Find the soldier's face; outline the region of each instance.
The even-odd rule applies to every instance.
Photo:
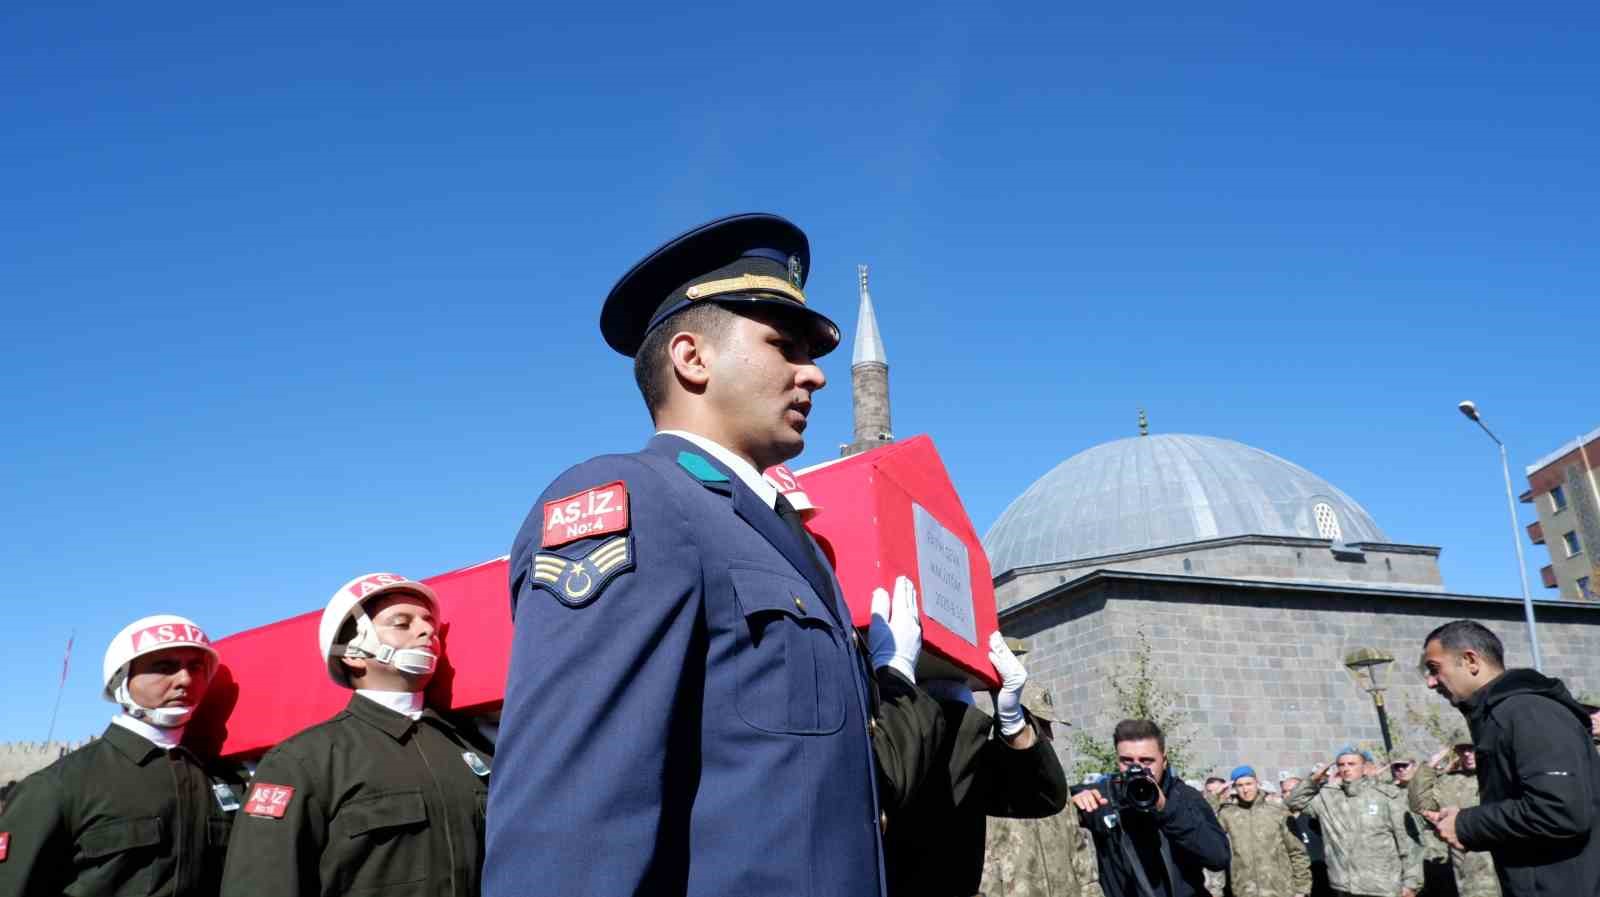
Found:
[[[1595,711],[1590,714],[1591,724],[1591,733],[1593,737],[1600,738],[1600,711]]]
[[[143,707],[153,709],[164,707],[197,707],[201,702],[210,684],[210,664],[208,655],[198,647],[179,647],[156,652],[135,659],[129,666],[128,691],[136,703]]]
[[[1256,778],[1247,776],[1235,780],[1234,785],[1238,798],[1245,803],[1252,803],[1259,795],[1259,784]]]
[[[1475,749],[1471,746],[1459,746],[1455,749],[1460,762],[1460,768],[1464,771],[1474,771],[1476,767],[1476,760]]]
[[[1355,782],[1363,776],[1365,765],[1364,759],[1359,755],[1349,754],[1339,756],[1336,761],[1338,773],[1341,779],[1347,782]]]
[[[1290,778],[1280,781],[1280,791],[1285,795],[1289,794],[1296,787],[1300,784],[1301,780],[1297,778]]]
[[[780,315],[755,312],[738,314],[725,337],[710,347],[709,372],[705,394],[727,447],[751,460],[758,470],[793,459],[803,450],[805,431],[812,402],[812,394],[826,386],[826,378],[810,356],[810,348],[791,321]]]
[[[395,648],[420,648],[432,651],[436,657],[443,657],[434,611],[425,600],[408,592],[400,591],[380,596],[366,606],[378,639],[385,644]],[[397,677],[408,686],[425,687],[434,673],[408,674],[374,662],[360,660],[369,678],[364,687],[383,687],[389,677]]]
[[[1144,766],[1158,781],[1163,778],[1166,767],[1166,756],[1155,739],[1143,739],[1141,740],[1120,742],[1115,745],[1118,755],[1119,769],[1125,771],[1133,765]]]

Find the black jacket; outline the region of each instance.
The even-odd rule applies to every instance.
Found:
[[[943,729],[934,752],[937,762],[905,807],[890,811],[884,837],[888,897],[969,897],[979,892],[983,872],[987,816],[1011,818],[1038,818],[1053,815],[1065,807],[1069,792],[1063,770],[1050,742],[1041,735],[1030,749],[1016,750],[1001,740],[994,719],[974,707],[955,701],[939,700],[934,704],[943,716]]]
[[[101,738],[24,779],[12,793],[0,820],[0,833],[10,833],[0,865],[0,897],[53,897],[60,894],[149,895],[156,897],[215,897],[230,832],[242,789],[238,776],[184,749],[167,751],[120,725],[111,724]]]
[[[1488,850],[1495,859],[1503,892],[1509,897],[1529,895],[1600,895],[1600,835],[1591,831],[1600,819],[1600,764],[1590,738],[1589,717],[1560,681],[1526,669],[1509,670],[1473,695],[1463,707],[1476,749],[1480,805],[1460,811],[1456,824],[1457,835],[1468,850]]]
[[[1227,867],[1231,854],[1228,838],[1200,793],[1176,777],[1167,769],[1160,784],[1167,798],[1163,811],[1152,816],[1131,813],[1123,814],[1110,804],[1080,818],[1085,828],[1090,831],[1094,841],[1101,888],[1108,897],[1144,897],[1129,857],[1143,858],[1144,873],[1157,897],[1204,897],[1206,893],[1204,869],[1219,871]]]
[[[480,893],[488,778],[493,760],[490,748],[466,727],[427,708],[416,721],[355,693],[346,708],[331,719],[300,732],[268,752],[259,765],[233,831],[223,878],[221,897],[332,897],[336,895],[448,895],[474,897]]]

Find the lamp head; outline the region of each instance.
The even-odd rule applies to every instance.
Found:
[[[1479,421],[1479,412],[1474,402],[1469,400],[1458,403],[1458,410],[1469,419],[1475,421]]]

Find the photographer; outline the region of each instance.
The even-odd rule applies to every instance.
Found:
[[[1071,797],[1094,841],[1102,889],[1108,897],[1198,897],[1205,894],[1204,869],[1225,869],[1231,856],[1229,842],[1202,794],[1173,775],[1167,767],[1164,734],[1155,723],[1145,720],[1124,720],[1115,727],[1113,738],[1120,772],[1091,787],[1080,789]]]

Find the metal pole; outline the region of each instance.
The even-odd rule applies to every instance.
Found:
[[[1385,748],[1386,761],[1393,761],[1393,746],[1389,723],[1384,703],[1381,690],[1373,690],[1373,698],[1379,719],[1381,732]]]
[[[1524,554],[1521,542],[1522,533],[1515,509],[1515,500],[1509,470],[1509,465],[1506,447],[1479,418],[1478,424],[1499,446],[1517,563],[1522,588],[1525,617],[1535,670],[1542,672],[1542,658],[1537,635],[1534,611],[1527,575]]]
[[[53,740],[53,734],[57,719],[58,712],[65,683],[58,687],[58,693],[55,700],[46,741],[47,743]]]

